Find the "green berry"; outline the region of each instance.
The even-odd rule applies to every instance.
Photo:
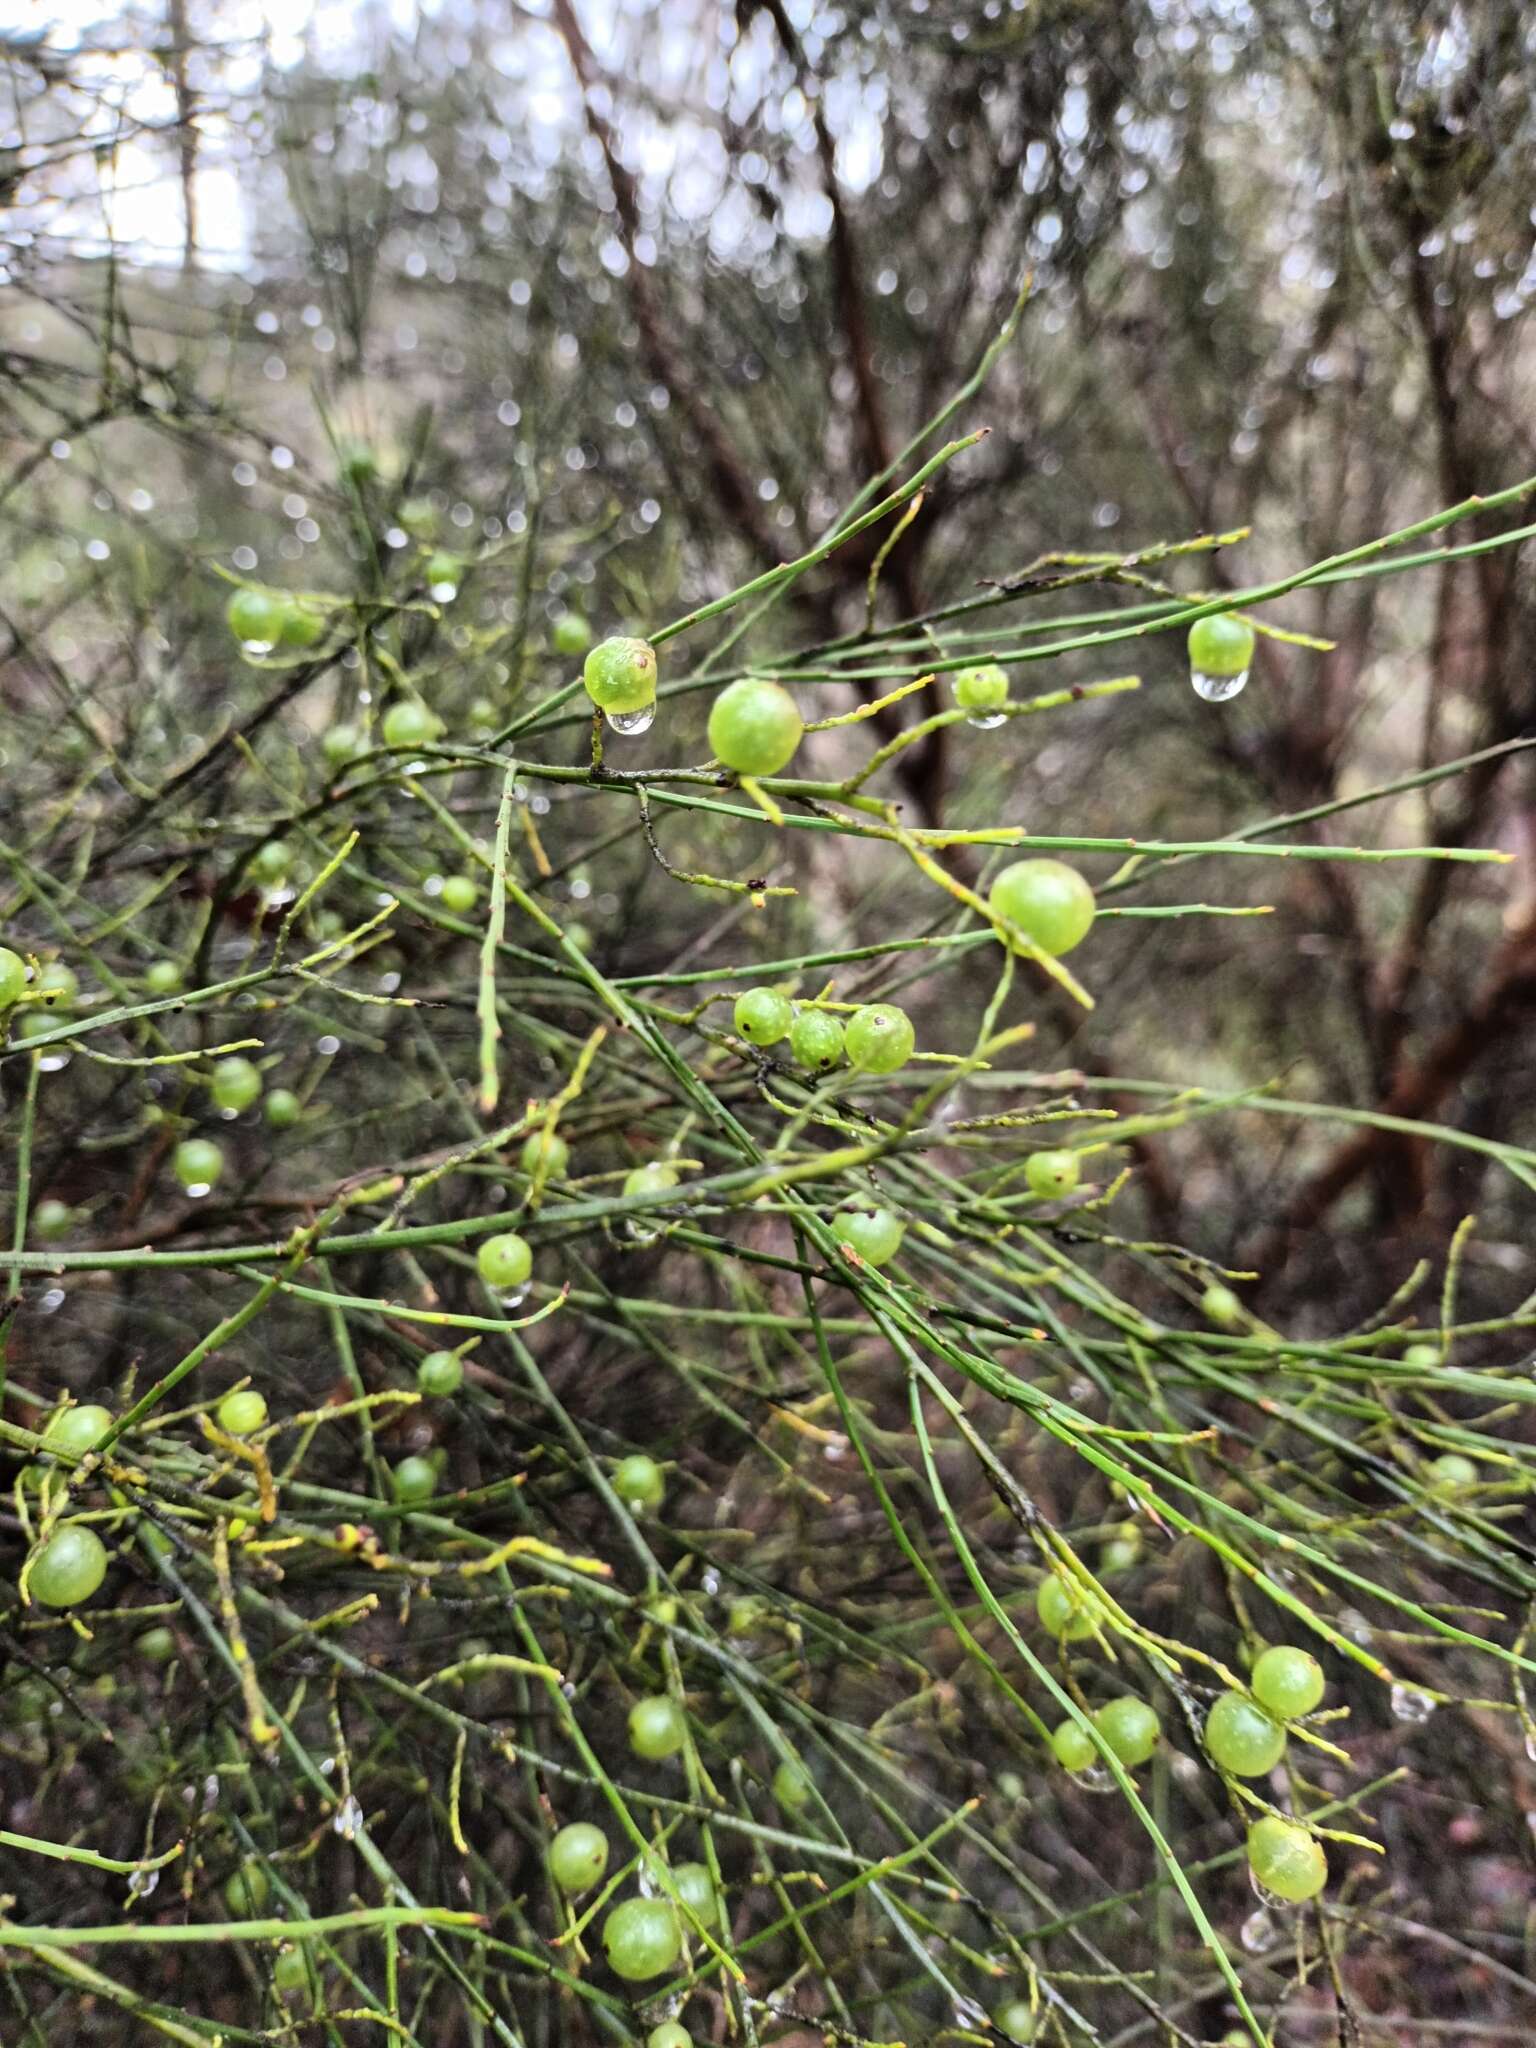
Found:
[[[981,663],[964,668],[955,673],[951,686],[955,704],[968,711],[992,710],[1007,702],[1009,687],[1008,678],[1004,670],[996,663]]]
[[[1134,1696],[1122,1696],[1106,1703],[1094,1711],[1093,1719],[1106,1744],[1122,1764],[1128,1769],[1144,1763],[1153,1754],[1161,1734],[1160,1721],[1151,1706]]]
[[[254,1918],[261,1914],[270,1896],[270,1880],[264,1866],[256,1859],[247,1859],[226,1880],[223,1895],[230,1914],[238,1919]]]
[[[1124,1570],[1135,1565],[1140,1559],[1143,1545],[1140,1528],[1133,1522],[1120,1524],[1105,1544],[1101,1557],[1101,1568],[1107,1571]]]
[[[436,528],[439,512],[430,498],[423,496],[414,496],[403,501],[396,511],[396,521],[404,531],[417,538],[429,536]]]
[[[1031,1192],[1042,1199],[1060,1199],[1072,1194],[1078,1186],[1080,1177],[1080,1163],[1078,1155],[1070,1150],[1058,1149],[1030,1153],[1025,1162],[1025,1180]]]
[[[1073,950],[1087,935],[1095,918],[1095,899],[1091,887],[1077,871],[1059,860],[1039,858],[1011,863],[996,876],[988,896],[992,913],[1012,924],[1034,948],[1056,958]]]
[[[798,1815],[810,1805],[813,1789],[809,1775],[801,1765],[788,1759],[779,1763],[773,1774],[770,1786],[772,1798],[781,1810],[790,1815]]]
[[[297,1123],[302,1113],[302,1107],[297,1095],[286,1089],[273,1089],[263,1100],[263,1115],[268,1126],[274,1130],[288,1129]]]
[[[610,1852],[608,1840],[599,1828],[590,1823],[574,1822],[561,1828],[551,1840],[548,1856],[550,1872],[560,1890],[574,1897],[600,1883],[606,1871]]]
[[[667,1161],[654,1161],[632,1169],[626,1176],[622,1190],[623,1198],[627,1200],[664,1194],[676,1188],[679,1176],[676,1168]]]
[[[577,612],[567,611],[556,617],[551,627],[551,643],[556,653],[563,657],[574,659],[585,655],[592,645],[592,633],[588,622]]]
[[[495,1293],[514,1292],[527,1286],[532,1271],[532,1252],[525,1239],[517,1233],[508,1231],[488,1238],[480,1245],[477,1254],[477,1270],[482,1281]]]
[[[173,1170],[178,1181],[189,1191],[195,1188],[206,1190],[216,1184],[223,1170],[224,1158],[221,1149],[210,1140],[193,1138],[178,1143],[173,1156]]]
[[[219,1403],[215,1412],[216,1423],[229,1435],[242,1437],[253,1434],[264,1426],[268,1417],[268,1405],[264,1396],[256,1389],[243,1389],[230,1392]]]
[[[1327,1880],[1326,1856],[1320,1844],[1304,1829],[1275,1815],[1265,1815],[1248,1830],[1247,1856],[1257,1881],[1275,1896],[1292,1903],[1305,1902],[1322,1890]]]
[[[1254,1664],[1250,1677],[1251,1688],[1259,1704],[1272,1715],[1285,1721],[1311,1713],[1320,1704],[1326,1689],[1325,1675],[1317,1659],[1299,1646],[1276,1645],[1263,1651]]]
[[[668,1695],[655,1695],[636,1700],[628,1715],[628,1733],[630,1745],[635,1754],[647,1760],[658,1761],[674,1755],[683,1747],[686,1737],[686,1722],[682,1711]]]
[[[359,727],[351,722],[339,722],[329,727],[321,736],[321,750],[327,764],[335,771],[343,768],[359,756],[364,750],[363,736]]]
[[[108,1408],[95,1404],[80,1404],[55,1410],[42,1432],[44,1446],[74,1458],[81,1458],[94,1448],[111,1426],[114,1418]]]
[[[279,1995],[285,1997],[303,1990],[309,1982],[309,1967],[302,1946],[290,1946],[279,1950],[273,1961],[272,1982]]]
[[[668,2020],[660,2023],[650,2031],[646,2038],[646,2048],[693,2048],[693,2036],[677,2021]]]
[[[285,880],[293,865],[293,852],[288,843],[280,839],[273,839],[260,844],[250,856],[247,866],[251,879],[268,886],[277,886]]]
[[[676,1964],[681,1954],[682,1936],[677,1914],[671,1904],[661,1899],[632,1898],[618,1905],[605,1919],[602,1937],[609,1964],[617,1976],[632,1982],[644,1981],[665,1973]]]
[[[905,1222],[891,1210],[879,1208],[868,1212],[848,1212],[839,1214],[833,1223],[840,1242],[846,1243],[864,1264],[878,1268],[887,1264],[900,1248],[905,1232]]]
[[[239,1055],[219,1060],[214,1066],[211,1079],[211,1093],[216,1106],[223,1111],[240,1112],[252,1106],[261,1094],[262,1084],[260,1070],[249,1060]]]
[[[178,1653],[178,1645],[173,1629],[164,1625],[157,1625],[144,1631],[135,1639],[134,1648],[136,1653],[149,1664],[162,1666],[170,1662]]]
[[[460,874],[446,877],[443,882],[440,897],[443,907],[454,915],[462,917],[469,915],[475,908],[479,895],[478,885],[472,877]]]
[[[282,645],[304,649],[314,645],[327,633],[329,623],[325,611],[301,598],[290,596],[283,601],[279,637]]]
[[[647,1455],[637,1453],[624,1457],[615,1468],[611,1484],[619,1497],[634,1511],[654,1510],[660,1507],[665,1495],[665,1478],[659,1465]]]
[[[381,729],[384,745],[390,748],[406,748],[430,745],[439,738],[443,730],[442,721],[426,706],[414,699],[402,699],[391,705],[383,717]]]
[[[1201,1299],[1201,1308],[1207,1319],[1221,1328],[1231,1330],[1241,1326],[1244,1319],[1241,1300],[1232,1289],[1221,1283],[1213,1283],[1204,1290]]]
[[[1288,1746],[1285,1727],[1246,1695],[1234,1691],[1223,1694],[1210,1709],[1204,1731],[1205,1746],[1214,1763],[1236,1777],[1264,1777],[1278,1764]]]
[[[746,991],[736,999],[733,1012],[733,1024],[737,1033],[759,1048],[771,1046],[788,1037],[794,1020],[794,1009],[788,998],[775,990],[760,988]]]
[[[1430,1371],[1438,1368],[1442,1362],[1440,1349],[1436,1345],[1427,1343],[1416,1343],[1409,1346],[1404,1354],[1403,1364],[1419,1371]]]
[[[811,1008],[797,1010],[790,1030],[789,1039],[791,1055],[801,1067],[822,1073],[836,1065],[843,1055],[844,1029],[838,1017],[827,1011]]]
[[[352,482],[360,484],[371,481],[378,475],[378,460],[375,450],[366,442],[353,437],[342,442],[338,450],[338,460],[341,473]]]
[[[874,1075],[885,1076],[897,1072],[911,1058],[915,1045],[915,1033],[907,1014],[897,1006],[886,1004],[864,1005],[856,1011],[845,1027],[845,1054],[851,1066]]]
[[[413,1504],[433,1497],[437,1489],[438,1479],[436,1469],[431,1460],[423,1456],[413,1455],[403,1459],[392,1469],[391,1480],[396,1499],[403,1504]]]
[[[1030,2048],[1037,2038],[1036,2017],[1029,2003],[1023,1999],[1015,1999],[1000,2007],[994,2015],[993,2026],[1007,2041],[1018,2044],[1020,2048]]]
[[[76,1606],[90,1599],[102,1584],[108,1566],[107,1552],[95,1531],[82,1523],[69,1521],[58,1525],[51,1536],[34,1557],[28,1580],[29,1597],[45,1606],[58,1609]]]
[[[521,1171],[530,1177],[541,1169],[546,1179],[560,1180],[565,1177],[569,1163],[569,1148],[565,1139],[556,1132],[541,1127],[528,1135],[523,1144],[520,1155]]]
[[[1428,1471],[1433,1490],[1442,1493],[1457,1492],[1477,1484],[1481,1476],[1476,1462],[1461,1454],[1452,1452],[1439,1455],[1430,1464]]]
[[[465,572],[465,562],[459,555],[446,551],[437,551],[430,556],[425,569],[425,579],[431,595],[440,602],[450,602],[456,597]]]
[[[281,639],[286,607],[279,593],[253,588],[239,588],[231,595],[226,608],[226,619],[231,631],[244,647],[264,652],[277,645]]]
[[[708,722],[708,740],[713,753],[724,765],[739,774],[756,777],[777,775],[788,763],[800,744],[804,728],[796,700],[778,683],[747,676],[726,687],[715,700]]]
[[[655,651],[645,639],[617,635],[603,641],[586,655],[583,672],[584,686],[593,705],[606,713],[628,714],[643,710],[656,700],[657,666]]]
[[[1088,1592],[1075,1579],[1070,1581],[1059,1572],[1051,1572],[1043,1579],[1037,1591],[1036,1604],[1038,1618],[1048,1634],[1057,1639],[1069,1641],[1084,1639],[1093,1632],[1096,1606]]]
[[[694,1861],[675,1866],[671,1872],[673,1886],[680,1899],[697,1920],[712,1928],[718,1920],[719,1897],[709,1870],[705,1863]]]
[[[9,948],[0,946],[0,1012],[14,1005],[27,986],[27,971],[23,959]]]
[[[154,997],[165,997],[179,992],[183,986],[183,972],[179,963],[171,959],[160,959],[153,962],[146,968],[143,979],[146,992]]]
[[[1060,1722],[1053,1731],[1051,1738],[1052,1749],[1058,1763],[1069,1772],[1079,1775],[1099,1765],[1099,1754],[1088,1732],[1075,1720],[1069,1718]]]
[[[40,1242],[52,1242],[67,1234],[74,1225],[74,1212],[68,1204],[56,1198],[45,1198],[32,1210],[31,1229]]]
[[[418,1388],[423,1395],[432,1398],[446,1398],[459,1390],[463,1379],[463,1364],[458,1354],[450,1350],[437,1350],[424,1355],[418,1363],[416,1375]]]
[[[43,965],[39,971],[33,989],[50,1007],[65,1011],[72,1010],[79,994],[79,984],[76,974],[63,961],[55,960]]]
[[[1194,621],[1188,632],[1188,653],[1191,669],[1199,673],[1229,678],[1245,671],[1251,666],[1255,644],[1255,630],[1245,621],[1231,613],[1215,613]]]

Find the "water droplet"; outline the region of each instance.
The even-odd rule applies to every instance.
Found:
[[[61,1288],[55,1287],[49,1289],[41,1298],[40,1307],[42,1312],[51,1314],[64,1304],[66,1297],[65,1291]]]
[[[194,1201],[206,1198],[211,1193],[212,1183],[197,1182],[188,1185],[185,1191],[189,1199]]]
[[[637,736],[649,730],[655,719],[656,708],[654,702],[637,710],[628,712],[605,712],[604,717],[612,732],[620,736]]]
[[[1248,1916],[1242,1924],[1239,1937],[1242,1948],[1251,1954],[1258,1954],[1274,1945],[1278,1937],[1278,1932],[1267,1908],[1259,1907]]]
[[[959,2027],[988,2034],[992,2031],[986,2012],[980,2005],[967,1997],[961,1996],[955,2000],[953,2010],[956,2023]]]
[[[72,1055],[61,1049],[53,1049],[39,1055],[38,1062],[40,1070],[45,1073],[52,1073],[61,1071],[69,1065]]]
[[[241,642],[243,652],[252,656],[262,656],[271,652],[276,642],[267,640],[249,639]]]
[[[353,1839],[363,1824],[364,1816],[360,1805],[353,1795],[349,1794],[338,1807],[332,1819],[333,1831],[348,1841]]]
[[[239,1112],[231,1108],[222,1108],[218,1113],[221,1120],[227,1122],[231,1122],[235,1120]]]
[[[625,1233],[637,1245],[647,1245],[656,1242],[662,1234],[660,1228],[636,1219],[628,1219],[625,1224]]]
[[[1237,696],[1246,685],[1250,672],[1246,668],[1234,674],[1220,675],[1196,669],[1191,671],[1191,682],[1196,694],[1204,701],[1216,703],[1227,701]]]
[[[520,1287],[500,1292],[496,1298],[499,1307],[509,1313],[515,1312],[527,1300],[530,1290],[529,1284],[525,1283]]]
[[[976,711],[967,715],[965,722],[968,726],[978,730],[986,730],[993,729],[1007,722],[1006,713],[1001,711],[992,712]]]
[[[220,1794],[220,1781],[217,1773],[210,1773],[205,1776],[203,1787],[204,1810],[211,1810],[218,1802]]]
[[[434,600],[440,603],[451,603],[458,595],[458,585],[449,579],[430,584],[430,594]]]
[[[718,1571],[713,1568],[707,1568],[702,1577],[702,1589],[707,1597],[713,1597],[719,1593],[721,1581]]]
[[[1345,1609],[1340,1612],[1338,1619],[1341,1630],[1358,1644],[1368,1644],[1373,1638],[1373,1631],[1370,1625],[1358,1611],[1353,1609]]]
[[[336,1758],[327,1756],[319,1763],[319,1770],[322,1776],[328,1777],[334,1774],[336,1767]]]
[[[1091,1794],[1100,1795],[1111,1793],[1117,1790],[1116,1780],[1106,1765],[1096,1764],[1079,1771],[1069,1773],[1073,1781],[1081,1789]]]
[[[1525,1734],[1525,1752],[1529,1760],[1536,1763],[1536,1728],[1528,1727]]]
[[[1420,1725],[1428,1721],[1435,1711],[1437,1703],[1430,1695],[1418,1688],[1399,1682],[1393,1685],[1390,1697],[1391,1712],[1396,1719],[1411,1724]]]
[[[135,1870],[128,1875],[128,1890],[131,1896],[146,1898],[152,1895],[158,1885],[160,1873],[156,1870]]]

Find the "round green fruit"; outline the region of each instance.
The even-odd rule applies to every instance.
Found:
[[[155,997],[166,997],[178,992],[183,988],[184,977],[180,963],[167,958],[154,961],[146,968],[143,979],[146,992]]]
[[[1327,1882],[1327,1862],[1322,1846],[1304,1829],[1275,1815],[1265,1815],[1248,1830],[1247,1856],[1256,1879],[1269,1892],[1290,1903],[1302,1903],[1317,1895]]]
[[[66,1011],[72,1010],[79,994],[79,983],[76,974],[63,961],[53,960],[43,965],[38,972],[34,985],[34,992],[50,1007]]]
[[[244,647],[266,651],[280,643],[286,609],[285,601],[279,593],[255,588],[243,587],[233,592],[226,607],[226,620],[231,631]]]
[[[1204,1290],[1201,1299],[1201,1309],[1207,1319],[1220,1328],[1231,1330],[1241,1326],[1244,1319],[1241,1300],[1232,1289],[1221,1283],[1213,1283]]]
[[[655,701],[657,684],[657,663],[655,651],[646,640],[630,636],[615,636],[602,641],[586,655],[583,671],[584,686],[593,705],[605,713],[629,714],[643,710]]]
[[[309,1968],[302,1946],[290,1946],[279,1950],[273,1961],[272,1982],[280,1996],[286,1997],[303,1990],[309,1982]]]
[[[613,1470],[612,1483],[615,1493],[635,1512],[658,1509],[662,1503],[665,1493],[665,1479],[660,1466],[649,1456],[637,1453],[624,1457]]]
[[[1087,1591],[1074,1580],[1070,1581],[1059,1572],[1051,1572],[1041,1582],[1036,1595],[1037,1616],[1048,1634],[1059,1640],[1071,1641],[1085,1638],[1094,1631],[1095,1605]]]
[[[710,1872],[705,1863],[694,1861],[675,1866],[671,1872],[673,1886],[678,1896],[697,1920],[712,1928],[718,1920],[719,1898]]]
[[[693,2037],[682,2025],[675,2021],[668,2020],[660,2023],[650,2031],[646,2038],[646,2048],[693,2048]]]
[[[911,1057],[915,1046],[915,1032],[907,1014],[897,1006],[886,1004],[864,1005],[856,1011],[845,1027],[844,1050],[849,1063],[857,1069],[879,1076],[886,1076],[899,1071]]]
[[[248,1859],[238,1866],[225,1882],[223,1894],[227,1908],[235,1919],[253,1918],[261,1914],[270,1897],[270,1880],[264,1866],[254,1859]]]
[[[293,866],[293,853],[288,843],[280,839],[272,839],[259,844],[248,859],[248,872],[252,879],[264,885],[277,886],[285,880]]]
[[[8,1009],[14,1005],[27,986],[27,972],[25,964],[21,957],[9,948],[0,946],[0,1010]]]
[[[1160,1719],[1149,1704],[1133,1696],[1122,1696],[1100,1706],[1094,1713],[1095,1724],[1107,1745],[1125,1768],[1133,1768],[1147,1761],[1154,1752],[1161,1734]]]
[[[1285,1727],[1248,1696],[1237,1692],[1226,1692],[1213,1704],[1207,1718],[1204,1734],[1205,1747],[1215,1764],[1236,1777],[1257,1777],[1267,1775],[1279,1763],[1288,1745]]]
[[[1099,1765],[1099,1754],[1088,1732],[1075,1720],[1068,1718],[1060,1722],[1052,1732],[1051,1745],[1057,1762],[1072,1774],[1081,1774]]]
[[[1191,669],[1202,674],[1225,677],[1241,674],[1251,666],[1255,644],[1255,630],[1245,621],[1231,613],[1215,613],[1194,621],[1188,632],[1188,655]]]
[[[251,1107],[261,1095],[262,1083],[260,1071],[250,1060],[240,1056],[233,1056],[218,1061],[213,1068],[210,1087],[215,1105],[222,1111],[238,1113]]]
[[[621,1903],[605,1919],[602,1936],[607,1959],[615,1974],[627,1981],[638,1982],[657,1977],[675,1966],[681,1954],[682,1934],[675,1908],[662,1899],[632,1898]]]
[[[31,1598],[45,1606],[57,1609],[74,1607],[90,1599],[103,1583],[108,1563],[106,1549],[92,1528],[78,1522],[62,1522],[35,1556],[27,1582]]]
[[[418,1363],[416,1376],[418,1388],[424,1396],[431,1398],[445,1398],[459,1391],[463,1378],[463,1368],[461,1358],[452,1350],[438,1350],[424,1355]]]
[[[148,1663],[162,1666],[170,1662],[178,1653],[178,1645],[173,1629],[164,1625],[157,1625],[142,1632],[135,1640],[134,1646],[136,1653]]]
[[[274,1130],[283,1130],[294,1127],[303,1112],[299,1097],[290,1090],[278,1088],[267,1094],[263,1102],[263,1115],[268,1127]]]
[[[673,1756],[683,1747],[686,1737],[686,1720],[680,1707],[668,1695],[654,1695],[637,1700],[631,1708],[628,1718],[628,1733],[630,1745],[635,1754],[647,1760],[658,1761]]]
[[[838,1017],[827,1011],[807,1007],[796,1011],[789,1035],[790,1052],[798,1065],[811,1071],[824,1072],[836,1065],[843,1056],[844,1028]]]
[[[381,727],[383,742],[387,748],[407,748],[431,745],[441,736],[443,729],[442,721],[425,705],[414,699],[403,699],[392,704],[384,715]]]
[[[1416,1343],[1409,1346],[1404,1354],[1403,1364],[1419,1371],[1430,1371],[1438,1368],[1442,1362],[1441,1353],[1437,1346],[1427,1343]]]
[[[529,1134],[521,1147],[520,1162],[522,1172],[530,1177],[541,1169],[546,1179],[558,1180],[565,1178],[569,1163],[569,1148],[565,1139],[555,1132],[542,1128]]]
[[[364,750],[364,741],[360,728],[351,722],[339,722],[329,727],[321,736],[321,748],[324,759],[333,770],[339,770],[355,760]]]
[[[1025,1999],[1015,1999],[1000,2007],[994,2015],[993,2025],[1006,2041],[1019,2044],[1019,2048],[1030,2048],[1037,2038],[1036,2014]]]
[[[592,646],[592,631],[586,619],[576,612],[568,611],[559,615],[553,622],[550,632],[551,643],[556,653],[563,657],[574,659],[585,655]]]
[[[228,1435],[241,1437],[253,1434],[264,1426],[268,1417],[268,1405],[264,1396],[256,1389],[239,1389],[226,1394],[215,1409],[215,1421]]]
[[[779,683],[747,676],[728,686],[714,701],[708,723],[708,742],[716,758],[738,774],[756,777],[777,775],[787,764],[799,746],[805,728],[795,699]]]
[[[560,1890],[572,1896],[581,1894],[599,1883],[607,1870],[610,1852],[608,1840],[599,1828],[590,1823],[574,1822],[562,1827],[551,1840],[548,1856],[550,1872]]]
[[[771,1795],[780,1809],[792,1816],[804,1811],[811,1803],[813,1789],[809,1775],[801,1765],[785,1759],[779,1763],[773,1774],[770,1786]]]
[[[1457,1492],[1476,1485],[1481,1476],[1476,1462],[1461,1454],[1452,1452],[1439,1455],[1429,1464],[1428,1473],[1433,1489],[1440,1493]]]
[[[68,1204],[56,1198],[45,1198],[32,1210],[31,1229],[40,1242],[52,1242],[67,1234],[74,1225],[74,1211]]]
[[[195,1188],[206,1190],[216,1184],[223,1170],[224,1158],[221,1149],[210,1140],[193,1138],[178,1143],[173,1156],[173,1170],[178,1181],[189,1191]]]
[[[775,990],[759,988],[746,991],[734,1003],[733,1022],[736,1032],[755,1046],[767,1048],[785,1039],[790,1033],[794,1018],[793,1006],[787,997]]]
[[[42,1432],[44,1447],[77,1459],[91,1451],[111,1427],[114,1418],[106,1407],[95,1404],[79,1404],[55,1410]]]
[[[1062,1199],[1072,1194],[1078,1186],[1080,1177],[1080,1163],[1078,1155],[1070,1150],[1058,1149],[1030,1153],[1025,1162],[1025,1181],[1031,1192],[1041,1199]]]
[[[443,882],[440,897],[443,907],[453,915],[463,917],[468,915],[475,909],[479,893],[478,885],[471,876],[459,874],[446,877]]]
[[[436,1468],[429,1458],[413,1454],[401,1460],[393,1469],[391,1476],[392,1487],[397,1501],[403,1504],[415,1504],[433,1497],[437,1490],[438,1482]]]
[[[508,1231],[486,1238],[477,1251],[477,1270],[481,1279],[488,1288],[497,1293],[515,1292],[528,1284],[532,1268],[532,1252],[525,1239],[517,1233]]]
[[[1327,1686],[1321,1665],[1309,1652],[1297,1646],[1275,1645],[1264,1650],[1253,1665],[1249,1680],[1255,1697],[1266,1712],[1282,1720],[1291,1720],[1312,1712],[1322,1701]]]
[[[839,1214],[833,1222],[840,1241],[849,1246],[862,1263],[878,1268],[884,1266],[896,1255],[904,1238],[905,1222],[889,1209],[879,1208],[868,1212],[847,1212]]]
[[[1077,871],[1059,860],[1040,858],[1011,863],[996,876],[988,895],[992,913],[1012,924],[1031,946],[1054,958],[1072,951],[1087,936],[1095,917],[1095,899],[1091,887]]]
[[[425,567],[425,578],[430,594],[440,602],[450,602],[456,597],[465,573],[466,564],[460,556],[441,549],[431,555]]]
[[[678,1184],[678,1173],[676,1168],[667,1161],[653,1161],[635,1168],[628,1173],[623,1184],[623,1198],[627,1200],[660,1195],[674,1190]]]
[[[1009,682],[1005,671],[997,663],[981,663],[961,669],[954,674],[952,688],[955,705],[968,711],[993,710],[1007,702]]]
[[[282,645],[297,648],[308,648],[320,641],[328,629],[328,619],[325,610],[302,598],[290,596],[283,601],[279,638]]]

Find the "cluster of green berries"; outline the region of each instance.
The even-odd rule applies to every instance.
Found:
[[[845,1025],[834,1012],[809,1005],[797,1006],[779,991],[761,988],[745,991],[735,1002],[732,1021],[737,1032],[751,1044],[764,1049],[788,1039],[791,1055],[802,1068],[823,1072],[845,1059],[855,1070],[882,1077],[896,1073],[910,1060],[915,1048],[915,1031],[907,1014],[895,1005],[880,1003],[864,1005],[855,1010]]]
[[[264,652],[279,647],[302,649],[314,646],[326,634],[328,621],[325,612],[309,600],[288,593],[246,585],[233,592],[226,608],[226,619],[232,633],[248,650]]]

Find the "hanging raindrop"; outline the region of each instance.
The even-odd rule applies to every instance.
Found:
[[[242,652],[248,656],[257,657],[263,656],[271,652],[276,644],[275,640],[247,639],[241,642]]]
[[[1068,1774],[1079,1788],[1089,1793],[1099,1795],[1111,1793],[1117,1790],[1116,1780],[1110,1770],[1102,1764],[1096,1764],[1079,1771],[1073,1771]]]
[[[649,730],[655,719],[656,707],[654,701],[633,711],[604,711],[604,717],[610,729],[617,735],[626,737],[637,736]]]
[[[363,1824],[364,1816],[360,1803],[349,1793],[338,1807],[332,1819],[333,1831],[347,1840],[353,1839]]]
[[[990,730],[1007,723],[1007,713],[1002,711],[993,712],[977,711],[967,716],[965,722],[969,727],[979,730]]]
[[[1234,674],[1220,674],[1193,668],[1191,672],[1191,682],[1196,694],[1205,701],[1216,703],[1230,700],[1242,691],[1249,678],[1250,669],[1244,668]]]
[[[147,1898],[152,1895],[158,1885],[160,1873],[156,1870],[147,1870],[135,1869],[128,1876],[128,1891],[134,1897]]]
[[[1266,1907],[1259,1907],[1246,1918],[1242,1924],[1239,1937],[1242,1948],[1252,1954],[1258,1954],[1273,1946],[1277,1938],[1277,1930]]]
[[[530,1293],[530,1283],[526,1283],[519,1287],[499,1292],[496,1296],[498,1306],[510,1315],[523,1305]]]
[[[39,1054],[38,1059],[40,1071],[46,1073],[60,1072],[69,1065],[72,1055],[60,1047]]]
[[[185,1193],[190,1200],[200,1200],[208,1196],[211,1191],[212,1183],[206,1182],[195,1182],[186,1186]]]
[[[1392,1686],[1390,1698],[1391,1712],[1396,1719],[1414,1725],[1421,1725],[1430,1719],[1436,1708],[1436,1701],[1421,1689],[1399,1682]]]

